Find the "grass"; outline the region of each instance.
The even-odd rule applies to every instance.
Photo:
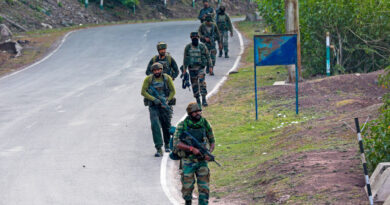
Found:
[[[296,115],[294,110],[295,100],[269,100],[263,96],[268,95],[261,87],[272,85],[276,81],[286,80],[288,74],[286,68],[278,66],[257,67],[258,74],[257,79],[259,87],[259,120],[255,121],[255,116],[253,56],[253,45],[246,49],[243,58],[242,67],[237,74],[231,75],[217,95],[210,99],[210,105],[205,110],[205,117],[211,122],[216,138],[216,148],[214,153],[223,167],[219,168],[212,163],[210,164],[211,174],[211,196],[217,200],[225,198],[234,199],[246,198],[246,202],[262,204],[266,203],[268,190],[279,193],[285,190],[293,190],[298,185],[303,177],[293,172],[290,173],[293,177],[278,173],[267,173],[259,175],[259,171],[273,165],[286,163],[286,157],[310,151],[331,150],[344,151],[356,145],[350,142],[354,140],[349,136],[340,136],[331,132],[327,138],[321,139],[313,137],[304,137],[296,136],[300,131],[313,129],[312,125],[308,125],[309,121],[334,114],[330,112],[308,110],[301,111],[300,115]],[[261,30],[261,23],[239,22],[235,26],[249,39],[255,34],[261,34],[255,30]],[[314,203],[317,199],[326,202],[326,193],[320,193],[313,196],[300,195],[292,197],[288,200],[288,204],[304,203],[308,200]],[[352,102],[348,101],[338,102],[338,107]],[[264,183],[268,184],[266,188],[258,185]],[[330,119],[323,124],[331,123]]]

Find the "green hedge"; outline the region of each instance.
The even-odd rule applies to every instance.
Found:
[[[367,72],[385,68],[390,62],[390,0],[299,0],[300,27],[302,52],[302,65],[306,75],[325,74],[326,62],[326,57],[325,40],[326,32],[330,32],[331,36],[331,43],[335,48],[332,52],[331,66],[333,73]],[[270,30],[274,33],[285,33],[284,0],[257,0],[259,6],[259,10]]]

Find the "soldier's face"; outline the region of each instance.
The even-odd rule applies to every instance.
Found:
[[[192,118],[195,119],[199,120],[202,114],[202,111],[195,111],[197,112],[192,112],[191,115]]]
[[[158,51],[161,56],[165,56],[166,52],[166,49],[161,49]]]
[[[209,3],[207,2],[205,2],[203,3],[205,8],[208,8],[209,7]]]
[[[154,68],[153,73],[155,77],[160,77],[162,72],[162,69],[155,69]]]
[[[206,25],[209,26],[211,26],[211,21],[206,21]]]

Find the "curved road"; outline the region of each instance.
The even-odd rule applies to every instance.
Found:
[[[148,109],[144,106],[140,91],[146,66],[151,57],[156,54],[156,42],[161,41],[168,43],[168,50],[181,66],[184,46],[190,42],[189,33],[197,29],[199,25],[198,21],[153,23],[101,27],[77,31],[69,35],[65,42],[52,56],[40,63],[18,73],[0,78],[0,204],[9,205],[94,204],[170,204],[160,185],[160,169],[161,159],[153,156],[155,151],[151,135]],[[214,77],[206,76],[209,92],[232,66],[239,52],[239,39],[235,36],[230,41],[231,50],[230,59],[218,58]],[[192,93],[181,89],[181,82],[178,78],[175,83],[177,90],[177,104],[174,108],[173,125],[185,114],[185,107],[188,102],[193,101]]]

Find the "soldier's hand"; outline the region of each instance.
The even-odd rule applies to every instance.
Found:
[[[213,152],[215,148],[215,144],[214,143],[210,145],[210,150],[209,150],[211,154]]]
[[[206,42],[210,42],[210,38],[206,37],[205,40]]]
[[[199,155],[202,153],[199,151],[200,150],[194,147],[192,149],[192,153],[195,155]]]
[[[219,50],[222,50],[222,44],[219,44]]]
[[[208,155],[204,155],[206,156],[204,157],[206,161],[210,161],[210,157]]]
[[[155,105],[161,105],[162,104],[161,100],[160,100],[156,98],[153,102]]]
[[[233,37],[233,32],[230,32],[230,36]]]

